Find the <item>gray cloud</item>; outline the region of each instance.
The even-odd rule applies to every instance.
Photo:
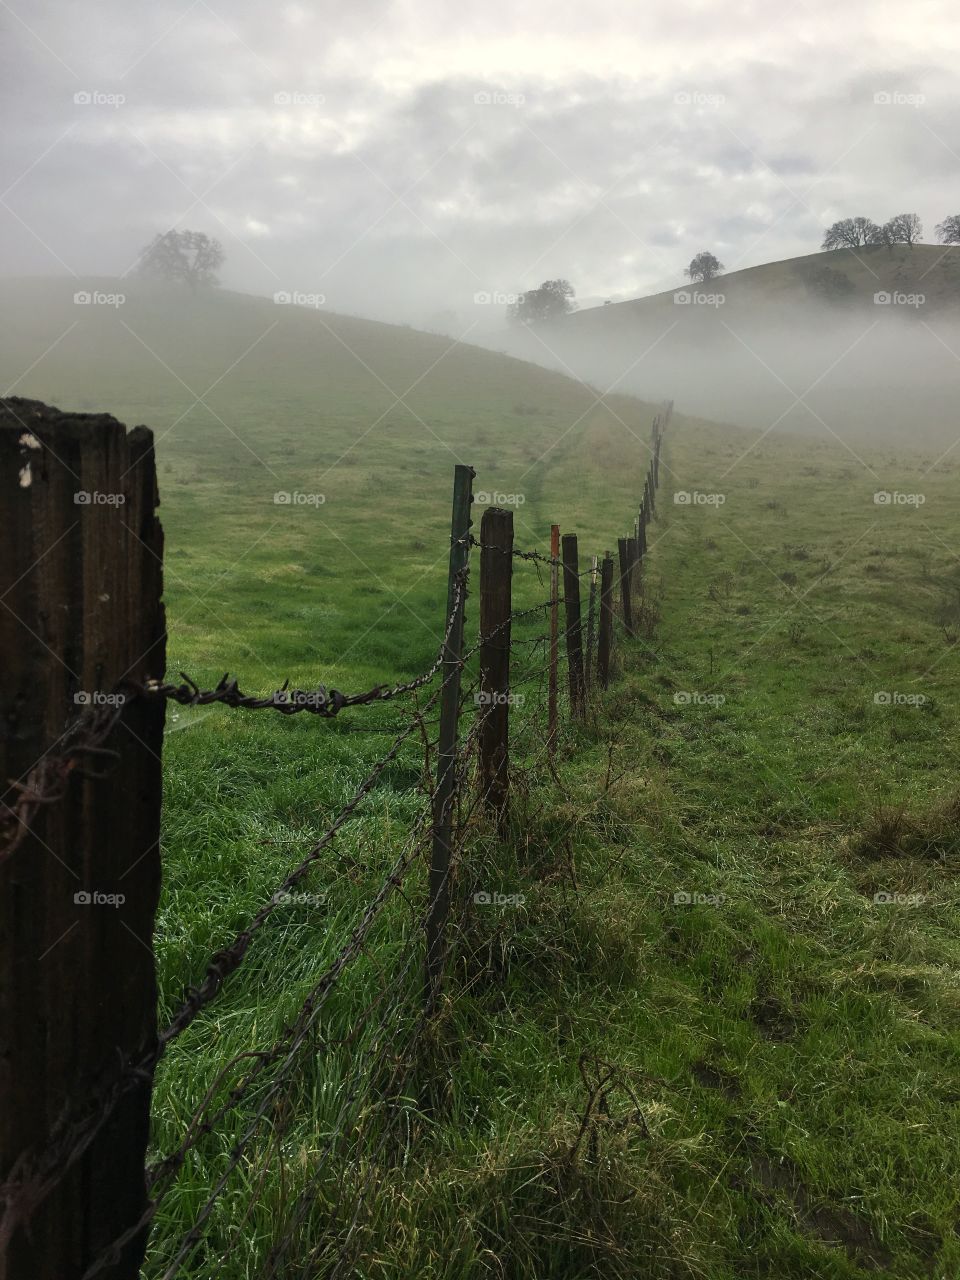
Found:
[[[944,4],[940,26],[904,23],[901,12],[859,1],[843,10],[816,0],[777,17],[754,0],[736,7],[601,2],[585,17],[581,4],[467,4],[454,10],[438,1],[266,6],[251,0],[232,4],[103,2],[95,8],[18,0],[2,12],[2,94],[9,127],[0,150],[6,205],[0,205],[2,272],[122,273],[156,231],[178,222],[219,236],[229,253],[224,284],[261,293],[289,287],[323,290],[333,308],[419,323],[441,308],[453,308],[468,324],[476,320],[475,292],[522,289],[556,274],[570,277],[581,295],[626,297],[679,283],[683,265],[699,248],[712,247],[729,268],[816,250],[824,224],[851,212],[883,219],[906,208],[920,212],[930,239],[934,223],[959,207],[960,144],[955,145],[957,34]],[[874,102],[877,93],[924,98],[918,105]],[[74,103],[80,91],[126,99]]]

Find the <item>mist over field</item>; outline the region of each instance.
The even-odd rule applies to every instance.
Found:
[[[655,400],[676,389],[682,411],[767,431],[789,431],[836,440],[857,449],[869,443],[933,452],[930,462],[960,439],[960,316],[955,308],[925,318],[906,308],[867,307],[845,314],[827,304],[802,299],[786,306],[704,307],[695,315],[690,307],[676,306],[674,317],[626,318],[616,327],[609,309],[596,316],[584,314],[535,334],[505,330],[502,337],[504,351],[581,378],[601,392],[611,389]],[[722,277],[711,286],[722,292]]]

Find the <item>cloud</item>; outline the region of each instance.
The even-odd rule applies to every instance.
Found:
[[[142,9],[108,0],[94,11],[36,0],[27,8],[21,0],[3,15],[2,95],[7,116],[19,122],[3,139],[2,272],[122,273],[156,231],[177,223],[218,235],[228,252],[225,284],[266,294],[283,287],[324,291],[331,307],[417,323],[440,307],[469,313],[474,292],[528,288],[546,276],[568,275],[582,294],[623,297],[680,282],[683,264],[699,249],[711,246],[730,268],[816,250],[824,226],[838,216],[862,212],[881,220],[902,209],[918,210],[928,229],[958,206],[959,149],[952,140],[959,95],[952,72],[957,42],[945,6],[927,5],[929,22],[911,27],[893,7],[858,1],[842,11],[816,0],[776,17],[754,0],[730,7],[658,3],[644,7],[603,0],[585,17],[581,4],[466,3],[453,12],[438,0],[371,0],[350,5],[159,3]],[[923,101],[877,103],[882,93]]]

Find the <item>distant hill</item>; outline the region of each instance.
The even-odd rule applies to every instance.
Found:
[[[960,247],[922,245],[812,254],[720,275],[707,286],[679,282],[674,290],[634,300],[583,309],[537,331],[513,330],[508,348],[519,356],[574,374],[602,390],[613,388],[648,398],[674,397],[678,410],[769,430],[811,430],[845,440],[903,438],[904,431],[929,433],[929,443],[951,442],[960,435],[956,407],[960,385]]]
[[[923,314],[960,307],[960,246],[920,245],[909,248],[900,245],[890,249],[880,246],[856,250],[834,250],[768,263],[720,275],[708,286],[679,282],[674,290],[617,303],[581,308],[564,321],[568,324],[600,323],[615,326],[660,312],[673,311],[678,294],[695,292],[722,294],[729,312],[766,306],[782,310],[800,302],[824,302],[841,309],[852,305],[873,306],[875,293],[923,294]],[[831,274],[847,284],[831,288]]]

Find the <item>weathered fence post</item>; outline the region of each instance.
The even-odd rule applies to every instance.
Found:
[[[594,672],[593,667],[598,569],[598,558],[595,554],[591,560],[590,582],[587,629],[585,675],[585,687],[588,691],[592,685]]]
[[[0,1036],[0,1184],[4,1189],[0,1227],[0,1275],[6,1280],[77,1280],[108,1246],[138,1221],[147,1203],[144,1169],[157,1026],[153,926],[160,885],[159,836],[164,705],[138,693],[148,679],[165,677],[162,553],[152,433],[140,426],[129,432],[111,417],[67,414],[30,400],[0,399],[0,601]],[[140,1230],[100,1272],[104,1280],[132,1280],[139,1275],[147,1231]],[[139,1076],[122,1074],[123,1060],[147,1063]],[[108,1095],[122,1078],[113,1107]]]
[[[602,564],[600,594],[600,612],[597,669],[598,678],[601,688],[607,689],[609,683],[613,628],[613,562],[608,550]]]
[[[550,575],[551,594],[550,633],[549,643],[550,649],[548,696],[548,751],[552,755],[558,730],[558,670],[559,648],[559,566],[560,542],[559,526],[554,523],[551,528],[550,554],[551,558]]]
[[[445,925],[449,910],[452,813],[454,797],[467,572],[469,561],[473,468],[462,464],[455,468],[448,583],[447,608],[443,623],[444,631],[453,619],[445,644],[441,670],[442,684],[437,764],[437,782],[434,803],[432,848],[428,887],[428,904],[425,923],[426,943],[426,1008],[434,1012],[438,1001],[444,961]]]
[[[480,588],[480,712],[482,719],[479,743],[481,792],[484,804],[494,816],[501,837],[505,836],[509,817],[509,697],[513,550],[513,513],[499,508],[488,508],[481,519]]]
[[[621,602],[624,626],[628,635],[633,636],[633,624],[631,598],[631,584],[630,580],[631,566],[629,555],[629,540],[625,538],[619,538],[618,545]]]
[[[627,538],[627,556],[629,568],[628,573],[631,591],[631,599],[642,594],[642,583],[640,579],[640,562],[637,537]]]
[[[585,681],[578,554],[578,543],[576,535],[568,534],[562,537],[562,551],[568,672],[572,715],[582,718],[585,702]]]

